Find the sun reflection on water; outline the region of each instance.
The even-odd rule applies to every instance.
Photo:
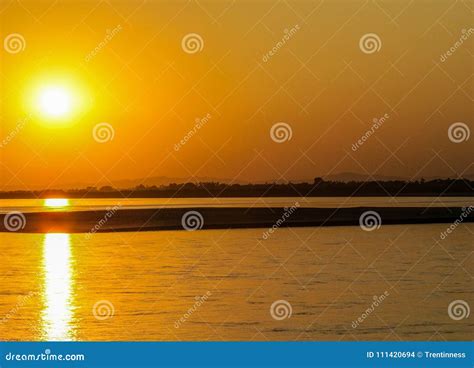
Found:
[[[65,198],[48,198],[44,200],[44,206],[46,207],[55,208],[59,208],[68,207],[69,205],[69,199]]]
[[[49,233],[44,236],[43,253],[44,293],[44,308],[42,312],[42,326],[44,339],[49,341],[60,340],[65,341],[74,339],[72,322],[73,314],[73,281],[72,277],[73,271],[70,239],[70,235],[61,233]]]

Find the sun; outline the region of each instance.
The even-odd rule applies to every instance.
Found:
[[[38,88],[36,95],[36,102],[38,113],[43,117],[56,119],[69,117],[74,109],[74,94],[71,89],[61,85],[48,85]]]
[[[41,89],[38,94],[38,100],[39,108],[40,112],[46,116],[51,117],[63,117],[67,115],[71,112],[72,106],[72,95],[70,91],[66,88],[61,86],[48,86]]]
[[[69,200],[66,198],[48,198],[44,200],[44,206],[51,208],[60,208],[69,206]]]
[[[39,122],[44,125],[54,127],[69,126],[80,120],[90,105],[90,96],[84,84],[84,80],[72,74],[58,71],[59,72],[50,72],[31,80],[28,88],[25,88],[25,101],[27,108]]]

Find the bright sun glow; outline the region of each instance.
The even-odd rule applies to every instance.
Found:
[[[63,70],[59,68],[39,74],[30,80],[28,86],[24,89],[23,102],[24,106],[31,114],[35,121],[49,128],[67,128],[71,127],[80,121],[83,116],[89,112],[93,102],[92,97],[85,83],[86,79],[74,74],[67,70]]]
[[[69,205],[69,200],[64,198],[47,198],[49,199],[45,199],[44,204],[46,207],[57,208],[61,207],[65,207]]]
[[[67,88],[59,86],[50,86],[41,89],[38,93],[38,105],[40,112],[44,115],[48,117],[57,117],[55,118],[63,117],[69,114],[71,111],[73,103],[72,94]]]

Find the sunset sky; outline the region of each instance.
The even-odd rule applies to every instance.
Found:
[[[474,136],[456,144],[447,134],[451,125],[460,121],[473,131],[474,61],[473,2],[461,1],[205,1],[32,1],[0,0],[0,190],[62,187],[73,184],[110,185],[119,180],[163,176],[174,178],[215,178],[230,181],[299,180],[343,172],[411,178],[473,175]],[[291,139],[279,143],[270,136],[272,125],[283,122],[291,129]],[[359,45],[362,36],[374,33],[380,38],[379,50],[364,52]],[[374,125],[373,119],[386,116],[384,123],[356,151],[351,147]],[[103,123],[111,139],[103,143],[94,138],[94,128]],[[182,41],[189,34],[197,34],[198,50]],[[447,58],[442,56],[465,35],[465,39]],[[20,51],[8,36],[17,35]],[[285,44],[276,47],[286,34]]]

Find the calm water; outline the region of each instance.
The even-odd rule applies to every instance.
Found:
[[[384,207],[430,207],[435,206],[450,207],[463,207],[467,205],[474,205],[474,199],[469,197],[345,197],[269,197],[265,198],[142,198],[120,199],[115,198],[105,199],[70,199],[67,207],[57,207],[45,205],[45,199],[0,199],[0,212],[6,212],[15,210],[25,212],[63,210],[79,210],[102,209],[115,206],[119,206],[123,208],[137,208],[180,207],[289,207],[298,202],[301,207],[313,207],[326,208],[367,206]]]
[[[293,228],[278,229],[268,240],[261,240],[264,229],[185,231],[97,234],[88,240],[84,234],[30,234],[0,233],[0,251],[2,255],[0,266],[0,337],[5,340],[341,340],[468,340],[473,338],[472,317],[456,321],[448,316],[448,305],[454,300],[463,300],[474,306],[472,295],[473,244],[474,224],[461,224],[444,240],[439,239],[440,232],[446,230],[447,224],[384,227],[372,232],[364,232],[359,227]],[[285,300],[280,311],[287,315],[291,305],[291,317],[280,320],[272,317],[271,306],[277,300]],[[372,305],[373,312],[363,314]],[[362,321],[353,326],[358,317]],[[374,295],[379,302],[374,306]]]

